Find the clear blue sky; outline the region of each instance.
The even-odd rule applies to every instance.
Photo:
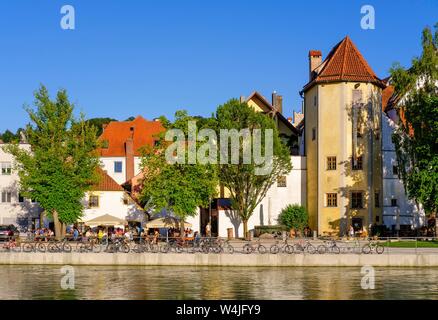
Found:
[[[309,49],[320,49],[325,57],[332,46],[349,34],[378,76],[385,78],[392,63],[396,60],[408,67],[412,57],[420,53],[420,35],[423,28],[438,21],[438,1],[325,1],[195,0],[156,1],[76,0],[0,1],[0,37],[1,41],[0,78],[0,132],[7,128],[15,130],[29,121],[22,105],[33,103],[33,91],[43,82],[53,94],[60,88],[66,88],[72,101],[89,117],[110,117],[121,119],[140,114],[150,119],[163,114],[171,118],[177,109],[187,109],[191,114],[208,116],[220,104],[232,97],[247,96],[255,89],[269,98],[273,89],[284,96],[283,110],[286,116],[299,109],[301,101],[298,92],[307,81],[308,73],[307,53]],[[72,4],[76,10],[76,30],[62,30],[60,8],[65,4]],[[360,7],[365,4],[373,5],[376,12],[376,30],[362,30]]]

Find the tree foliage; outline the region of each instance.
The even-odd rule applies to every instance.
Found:
[[[438,208],[438,82],[438,24],[436,24],[434,35],[429,28],[424,29],[422,37],[422,46],[423,50],[421,56],[413,60],[412,67],[408,70],[403,69],[398,63],[391,70],[392,81],[395,86],[396,92],[400,98],[398,110],[402,120],[393,136],[393,140],[395,144],[399,166],[399,173],[404,183],[408,196],[417,202],[422,204],[427,213],[436,213]]]
[[[306,210],[303,206],[296,204],[290,204],[281,210],[280,214],[278,218],[278,222],[288,228],[288,229],[301,230],[308,225],[308,214]]]
[[[173,213],[183,220],[187,217],[196,215],[198,207],[208,205],[211,198],[215,195],[217,184],[217,174],[214,166],[209,164],[170,164],[166,159],[164,150],[168,144],[164,139],[164,132],[159,136],[159,141],[154,147],[144,149],[141,164],[144,174],[144,178],[142,184],[142,190],[140,198],[142,202],[159,211],[165,209]],[[191,117],[184,111],[177,111],[175,115],[175,121],[171,122],[163,118],[167,129],[181,129],[185,134],[187,139],[187,125],[188,121],[197,121]],[[185,152],[184,157],[187,159],[188,148],[185,148]],[[197,124],[201,123],[198,119]]]
[[[107,124],[113,121],[118,121],[116,120],[111,118],[105,117],[107,118],[93,118],[86,120],[86,124],[87,123],[96,127],[97,132],[96,133],[97,136],[99,136],[102,134],[103,130],[103,125]]]
[[[85,193],[97,179],[96,169],[100,163],[95,152],[97,145],[96,128],[85,122],[83,115],[77,120],[73,115],[74,106],[69,102],[66,90],[59,90],[55,100],[51,100],[45,87],[41,86],[35,94],[35,109],[30,108],[26,109],[31,121],[25,129],[25,134],[31,147],[31,151],[26,151],[15,144],[5,147],[6,151],[14,155],[20,180],[20,188],[23,195],[37,201],[49,216],[54,218],[56,236],[61,236],[61,224],[74,223],[82,214],[83,207],[81,202]]]
[[[229,191],[233,210],[237,213],[243,223],[245,237],[248,230],[247,223],[259,203],[263,200],[272,184],[277,181],[278,177],[287,174],[292,168],[289,149],[280,139],[276,125],[272,118],[262,113],[256,111],[245,103],[241,103],[237,99],[233,99],[218,107],[215,116],[215,123],[218,136],[221,130],[226,129],[228,130],[235,129],[239,131],[243,129],[249,129],[252,137],[256,128],[262,130],[261,150],[265,150],[265,146],[266,142],[264,132],[268,129],[273,130],[273,150],[272,169],[268,174],[262,175],[256,175],[256,170],[264,165],[257,165],[253,160],[250,164],[245,163],[243,158],[244,152],[244,148],[243,143],[240,143],[239,160],[237,164],[225,163],[219,165],[218,173],[221,184]],[[229,139],[228,144],[228,149],[231,153],[231,142]]]

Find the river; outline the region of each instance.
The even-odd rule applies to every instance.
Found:
[[[61,267],[47,266],[16,266],[0,266],[0,300],[9,299],[122,299],[138,300],[147,299],[286,299],[355,299],[438,299],[438,268],[375,268],[374,289],[362,290],[361,283],[362,276],[360,268],[313,267],[309,268],[231,268],[197,267],[132,267],[82,266],[74,267],[74,289],[62,290],[61,283],[62,278]]]

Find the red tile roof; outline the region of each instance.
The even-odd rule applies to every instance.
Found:
[[[305,91],[317,83],[338,82],[343,81],[366,82],[370,82],[384,88],[385,84],[375,74],[362,55],[348,36],[347,36],[333,48],[320,66],[316,68],[313,79],[304,87],[303,91]]]
[[[114,180],[103,170],[99,167],[97,170],[99,177],[99,182],[95,185],[92,187],[92,191],[124,191],[124,189]]]
[[[389,104],[390,100],[393,96],[395,88],[391,85],[388,85],[382,92],[382,111],[387,112],[385,111],[389,111],[386,109],[389,109],[391,104]]]
[[[125,142],[132,137],[134,146],[134,156],[140,156],[139,148],[146,146],[154,146],[155,136],[164,131],[165,130],[160,121],[149,121],[140,116],[139,116],[132,121],[116,122],[111,122],[105,127],[103,133],[98,139],[108,145],[107,148],[103,147],[98,150],[101,157],[126,157]]]

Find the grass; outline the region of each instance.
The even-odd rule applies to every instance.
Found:
[[[388,247],[401,248],[416,248],[414,247],[421,248],[438,248],[438,241],[432,240],[434,241],[417,241],[417,245],[415,241],[394,241],[390,242],[382,241],[379,243],[385,246],[385,247],[390,246]]]

